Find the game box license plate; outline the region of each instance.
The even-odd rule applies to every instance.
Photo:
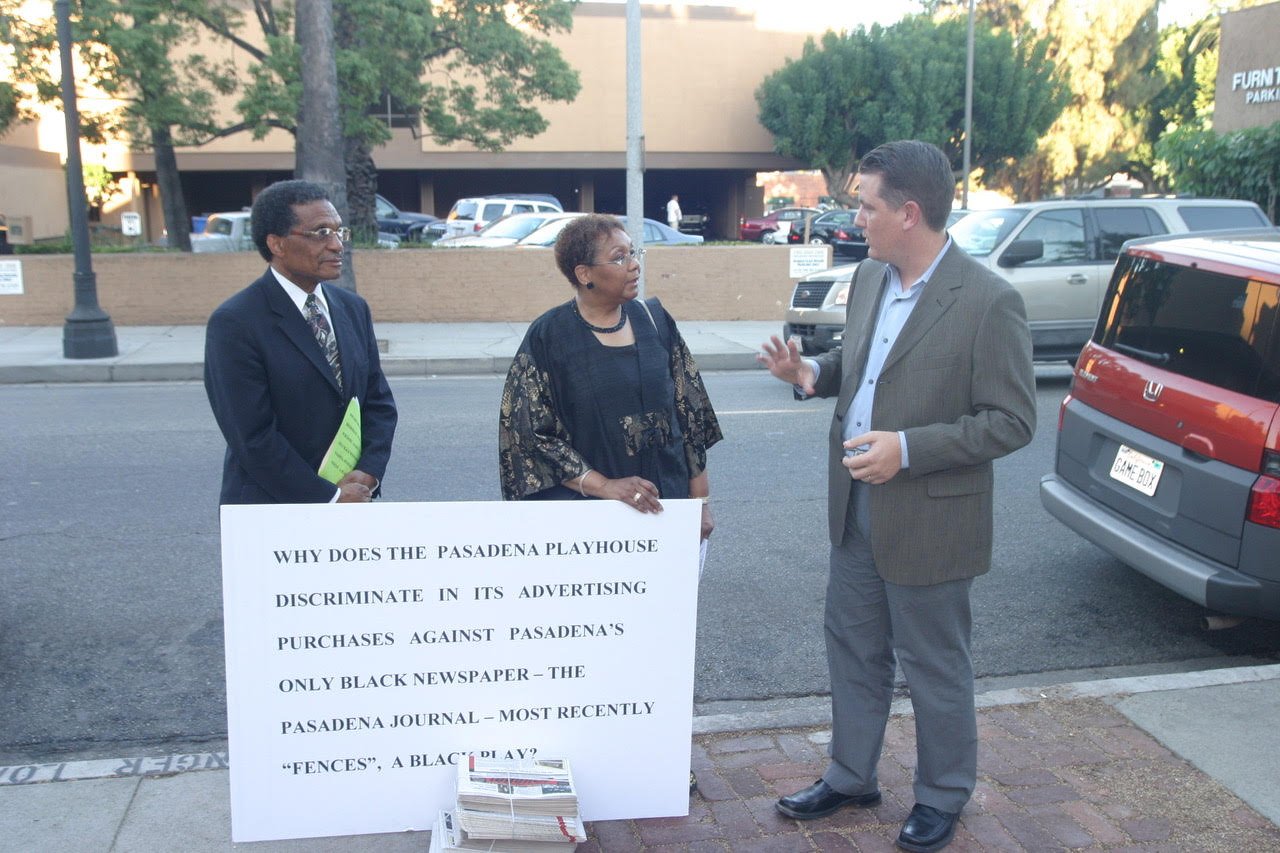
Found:
[[[1110,477],[1148,496],[1154,496],[1165,464],[1161,461],[1121,444],[1118,449],[1110,473]]]

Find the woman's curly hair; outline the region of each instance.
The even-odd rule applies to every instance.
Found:
[[[572,219],[559,235],[554,246],[555,259],[558,267],[572,285],[576,288],[580,287],[575,272],[576,266],[585,264],[589,265],[593,263],[601,241],[608,237],[614,230],[626,230],[625,226],[616,216],[592,213]]]

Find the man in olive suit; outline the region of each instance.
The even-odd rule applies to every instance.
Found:
[[[907,851],[933,851],[948,845],[976,782],[977,731],[970,646],[970,586],[990,566],[993,534],[993,460],[1026,445],[1034,433],[1035,407],[1030,337],[1021,295],[954,245],[944,229],[954,194],[954,176],[942,151],[926,143],[901,140],[871,151],[859,165],[861,207],[855,223],[865,231],[870,258],[860,264],[850,289],[843,345],[814,359],[802,359],[793,342],[766,342],[759,360],[777,377],[795,385],[799,396],[838,397],[830,434],[828,522],[832,547],[824,622],[832,692],[833,730],[829,766],[816,784],[778,801],[778,810],[798,820],[820,817],[847,806],[871,806],[881,801],[876,770],[892,698],[895,656],[905,675],[915,712],[917,752],[913,807],[896,842]]]

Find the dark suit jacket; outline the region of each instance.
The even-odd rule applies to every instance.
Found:
[[[976,576],[989,570],[992,544],[993,460],[1029,443],[1035,428],[1035,400],[1030,337],[1022,298],[1008,283],[976,262],[953,244],[943,257],[886,359],[875,394],[871,423],[872,430],[905,431],[910,466],[885,484],[861,487],[870,495],[871,542],[878,570],[885,580],[903,585],[923,585]],[[851,286],[843,346],[817,357],[821,367],[816,396],[838,396],[830,436],[829,471],[829,526],[832,543],[841,543],[852,479],[841,461],[843,420],[865,367],[871,336],[888,275],[884,265],[871,260],[861,262]]]
[[[319,465],[338,428],[349,400],[354,396],[361,404],[363,450],[357,468],[382,480],[389,456],[397,418],[393,397],[382,372],[368,304],[356,294],[334,287],[324,288],[340,352],[344,389],[342,393],[307,321],[269,270],[262,277],[223,303],[210,317],[206,333],[204,374],[207,393],[216,420],[227,442],[220,504],[328,502],[334,497],[336,486],[317,476]]]

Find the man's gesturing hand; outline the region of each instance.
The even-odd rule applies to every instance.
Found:
[[[804,394],[813,395],[815,376],[812,367],[803,360],[794,340],[783,341],[776,335],[762,344],[763,352],[757,354],[757,361],[770,371],[772,375],[801,389]]]

